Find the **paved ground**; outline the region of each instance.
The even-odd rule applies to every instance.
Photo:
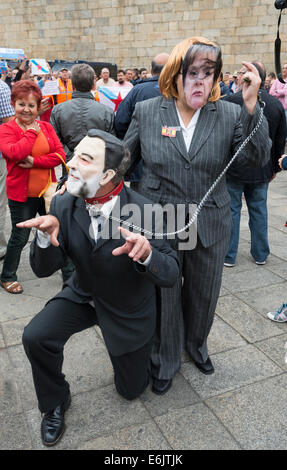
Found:
[[[286,391],[287,387],[287,366],[284,361],[285,351],[284,346],[287,340],[287,324],[276,324],[266,318],[266,313],[278,307],[286,300],[287,276],[287,229],[283,226],[287,219],[287,172],[278,175],[269,190],[269,230],[271,254],[265,266],[256,266],[249,253],[250,248],[247,212],[243,211],[238,265],[234,268],[225,268],[221,294],[217,308],[215,321],[209,339],[209,351],[216,370],[213,376],[203,376],[184,354],[182,368],[175,378],[173,388],[163,397],[158,397],[149,390],[139,399],[129,403],[115,392],[111,365],[99,332],[95,327],[72,337],[66,346],[64,370],[71,385],[72,405],[66,416],[67,430],[57,449],[123,449],[127,450],[242,449],[286,449],[287,435],[286,419],[287,413]],[[21,344],[22,329],[28,322],[61,287],[61,278],[58,273],[47,279],[36,279],[28,263],[28,245],[22,256],[19,278],[25,288],[22,295],[12,295],[0,290],[0,423],[0,449],[43,449],[39,435],[40,417],[34,392],[30,368]],[[7,233],[9,233],[9,221],[7,217]]]

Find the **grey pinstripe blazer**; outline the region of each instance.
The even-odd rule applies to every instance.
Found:
[[[178,204],[199,203],[202,198],[229,161],[243,140],[253,129],[258,121],[260,109],[257,103],[253,116],[249,115],[246,108],[220,100],[214,103],[208,102],[201,110],[188,153],[181,130],[176,132],[176,137],[162,136],[162,126],[175,127],[180,127],[174,99],[167,100],[161,96],[137,104],[129,127],[124,140],[127,144],[131,152],[132,164],[130,171],[138,161],[141,155],[143,162],[143,174],[138,191],[156,202],[163,204],[169,203]],[[208,247],[230,233],[231,219],[229,203],[230,199],[224,177],[206,202],[198,218],[198,234],[203,246]],[[239,154],[234,165],[239,166],[264,166],[270,157],[271,141],[268,134],[268,123],[264,117],[261,126],[243,152]]]

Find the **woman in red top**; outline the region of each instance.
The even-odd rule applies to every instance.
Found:
[[[16,83],[13,88],[11,96],[11,103],[15,110],[15,119],[0,126],[0,148],[7,164],[7,174],[6,187],[12,225],[12,230],[4,260],[1,276],[1,284],[7,292],[17,294],[23,292],[22,286],[18,283],[16,274],[20,260],[21,253],[29,238],[30,229],[17,228],[16,224],[34,216],[38,213],[42,215],[46,214],[44,200],[42,196],[51,181],[56,182],[56,178],[54,168],[62,163],[61,157],[65,160],[64,150],[53,128],[49,123],[36,120],[39,112],[42,96],[39,86],[31,81],[25,80]]]

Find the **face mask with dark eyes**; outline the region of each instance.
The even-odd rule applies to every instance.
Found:
[[[189,48],[182,63],[182,72],[183,86],[186,102],[193,109],[198,109],[205,105],[208,99],[210,93],[220,73],[222,64],[220,48],[215,46],[198,43],[196,43]]]

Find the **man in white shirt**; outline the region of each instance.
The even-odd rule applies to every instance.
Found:
[[[101,79],[97,81],[96,85],[97,89],[102,86],[109,87],[113,86],[115,84],[115,80],[111,78],[110,77],[110,72],[108,68],[103,68],[101,71]]]
[[[66,194],[53,197],[49,215],[40,217],[17,225],[21,227],[34,227],[38,229],[36,237],[31,246],[30,260],[32,268],[38,277],[50,276],[64,264],[66,255],[71,259],[75,267],[75,272],[65,284],[63,290],[46,304],[45,308],[24,328],[23,345],[32,367],[34,383],[40,410],[44,415],[41,426],[41,435],[44,445],[51,446],[57,443],[65,430],[64,415],[71,402],[70,387],[62,373],[63,353],[64,345],[71,335],[96,324],[100,326],[114,370],[116,390],[128,400],[138,397],[148,386],[150,378],[150,356],[156,325],[158,287],[168,287],[175,283],[179,273],[177,256],[167,241],[153,238],[149,240],[139,233],[131,232],[119,225],[126,223],[130,210],[138,210],[141,220],[136,224],[143,228],[145,206],[152,207],[151,202],[123,185],[123,175],[129,163],[129,152],[123,143],[114,136],[103,131],[94,129],[76,146],[74,157],[67,163],[70,168]]]

